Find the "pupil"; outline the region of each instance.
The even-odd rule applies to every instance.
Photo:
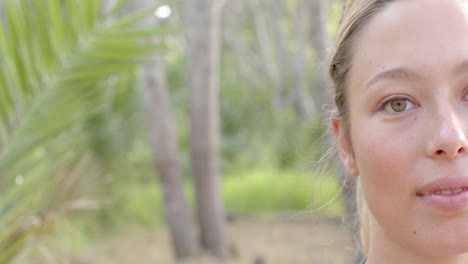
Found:
[[[404,110],[405,110],[407,103],[407,101],[405,100],[396,100],[398,101],[394,101],[391,103],[392,109],[396,112],[400,112]]]

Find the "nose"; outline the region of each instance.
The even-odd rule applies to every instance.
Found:
[[[430,133],[430,138],[428,146],[428,155],[433,158],[455,159],[468,153],[468,149],[467,128],[468,118],[460,119],[456,112],[446,107],[445,109],[441,109],[437,115],[437,116],[432,119],[434,125],[427,128],[432,129],[433,133]]]

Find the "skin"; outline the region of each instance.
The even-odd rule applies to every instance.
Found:
[[[340,155],[350,175],[361,178],[362,187],[370,212],[370,244],[367,264],[404,263],[440,263],[449,264],[468,263],[468,208],[447,212],[435,209],[417,197],[417,190],[434,179],[442,177],[468,177],[468,0],[414,0],[408,1],[396,0],[378,13],[364,26],[354,47],[353,64],[347,90],[350,118],[350,128],[346,132],[341,120],[334,120],[332,125],[337,138]],[[344,136],[349,131],[349,137]]]

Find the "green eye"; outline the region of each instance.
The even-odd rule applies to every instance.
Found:
[[[387,112],[394,113],[401,113],[409,110],[416,107],[416,105],[411,102],[408,98],[400,97],[396,97],[398,98],[390,98],[383,103],[383,107]]]
[[[408,102],[406,99],[401,99],[399,100],[391,101],[390,104],[391,107],[394,112],[402,112],[407,108]]]

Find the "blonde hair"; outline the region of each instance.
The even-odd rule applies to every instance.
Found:
[[[332,118],[343,121],[345,137],[350,141],[350,129],[348,105],[346,89],[352,64],[353,47],[359,32],[369,19],[384,8],[387,4],[396,0],[347,0],[344,6],[343,14],[338,31],[337,38],[334,46],[331,52],[330,61],[329,74],[334,85],[335,91],[334,102],[336,107],[335,114]],[[369,223],[368,210],[361,186],[358,181],[357,188],[357,198],[358,211],[360,218],[360,225],[361,245],[365,254],[367,254],[369,246]]]

